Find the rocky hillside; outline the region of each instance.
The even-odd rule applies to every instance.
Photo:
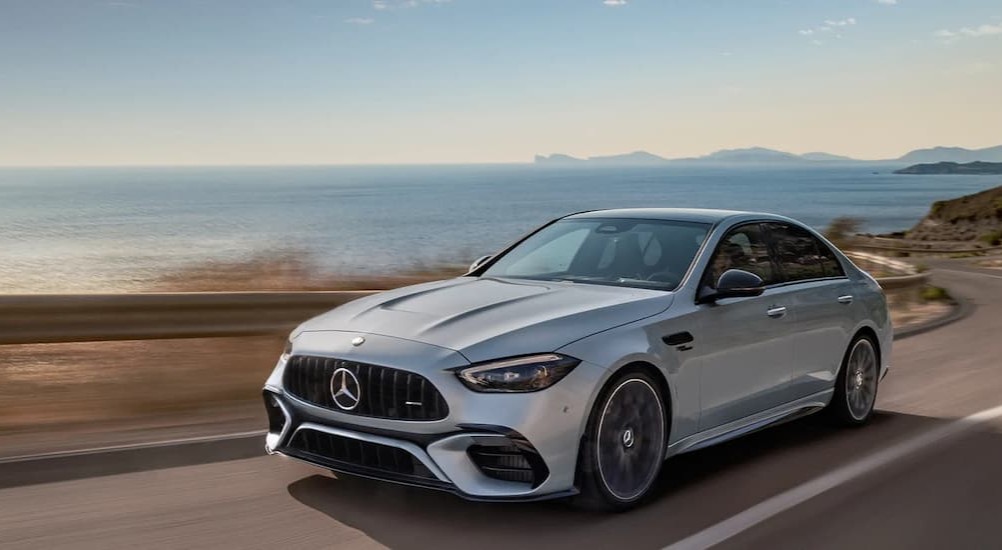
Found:
[[[1002,240],[1002,185],[979,193],[954,199],[934,202],[928,215],[906,234],[907,239],[933,241],[980,241],[997,246]]]

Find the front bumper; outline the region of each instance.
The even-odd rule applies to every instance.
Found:
[[[290,457],[318,467],[342,473],[417,487],[448,491],[467,499],[484,501],[537,500],[570,496],[577,492],[572,488],[563,491],[542,493],[536,490],[549,478],[549,469],[536,449],[519,433],[501,426],[471,425],[452,433],[421,435],[383,431],[373,432],[371,428],[334,424],[327,420],[305,417],[288,404],[296,399],[266,390],[264,394],[270,425],[266,440],[267,453]],[[482,457],[492,449],[518,459],[522,466],[508,469],[518,475],[527,477],[525,481],[505,481],[484,475]],[[439,464],[449,470],[448,475]]]
[[[562,381],[543,391],[520,394],[487,394],[474,392],[463,386],[449,369],[466,363],[437,349],[431,350],[425,344],[366,334],[367,342],[378,356],[367,356],[357,349],[330,349],[352,333],[313,333],[296,339],[303,354],[339,357],[415,372],[427,378],[440,391],[448,405],[447,417],[434,421],[410,421],[360,416],[308,402],[284,390],[281,362],[265,387],[264,396],[269,416],[269,432],[266,438],[266,452],[288,456],[328,470],[409,485],[448,491],[470,500],[534,500],[575,495],[574,478],[578,449],[594,389],[598,387],[604,370],[583,362]]]

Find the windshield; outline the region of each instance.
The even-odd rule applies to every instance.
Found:
[[[486,276],[627,286],[665,290],[673,290],[678,287],[710,229],[709,224],[662,220],[618,219],[568,219],[554,223],[531,236],[494,262],[481,276]]]

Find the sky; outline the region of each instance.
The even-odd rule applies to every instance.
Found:
[[[867,159],[894,158],[912,149],[940,145],[976,148],[1002,144],[1002,3],[997,0],[18,0],[0,0],[0,166],[350,164],[530,162],[534,154],[604,155],[643,150],[671,158],[703,155],[718,149],[763,146],[799,153],[821,151]]]

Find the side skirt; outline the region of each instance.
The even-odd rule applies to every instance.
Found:
[[[667,456],[671,456],[704,448],[720,443],[769,427],[803,417],[823,409],[830,402],[834,390],[827,390],[801,399],[736,421],[691,435],[669,445]]]

